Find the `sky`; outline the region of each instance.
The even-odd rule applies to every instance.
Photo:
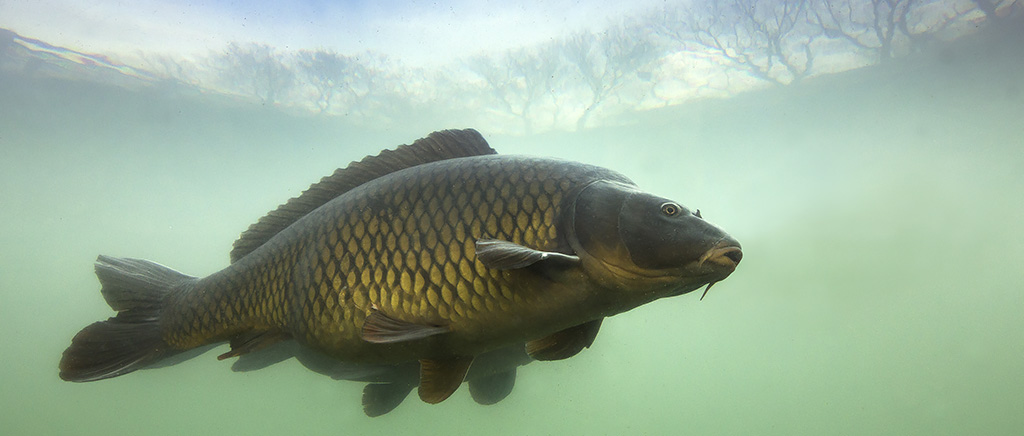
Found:
[[[603,0],[562,0],[527,2],[480,0],[461,0],[444,2],[387,0],[374,2],[306,0],[203,1],[169,0],[139,0],[128,2],[108,0],[0,0],[0,25],[24,36],[82,52],[108,55],[127,63],[140,54],[168,55],[187,59],[223,49],[231,42],[250,42],[265,43],[283,50],[330,48],[349,55],[369,50],[395,57],[413,65],[437,65],[468,55],[542,42],[566,33],[584,29],[599,30],[616,18],[663,4],[664,0],[613,1]]]

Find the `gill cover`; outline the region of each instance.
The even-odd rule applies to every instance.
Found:
[[[631,186],[613,182],[599,181],[589,185],[582,190],[575,201],[572,224],[573,234],[576,244],[573,248],[585,256],[622,269],[633,270],[628,253],[619,236],[619,215],[628,196],[639,191]]]

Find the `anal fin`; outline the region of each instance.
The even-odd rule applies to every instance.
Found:
[[[291,339],[291,335],[285,332],[277,331],[256,331],[239,334],[230,340],[231,350],[218,356],[218,360],[223,360],[229,358],[238,356],[263,349],[269,346],[288,339]]]
[[[603,318],[585,323],[554,333],[550,335],[527,343],[526,350],[531,357],[537,360],[559,360],[568,358],[591,346],[596,338]]]
[[[442,359],[420,359],[420,381],[418,393],[422,401],[432,404],[441,403],[457,390],[464,380],[473,359],[473,357],[455,356]]]

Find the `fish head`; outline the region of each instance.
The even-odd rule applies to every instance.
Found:
[[[601,181],[589,185],[577,197],[573,214],[573,237],[571,242],[591,276],[614,287],[645,293],[651,298],[683,294],[724,279],[734,271],[742,258],[740,243],[716,226],[704,220],[698,211],[691,210],[674,201],[644,192],[633,186],[615,182]]]

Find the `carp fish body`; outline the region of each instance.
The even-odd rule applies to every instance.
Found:
[[[419,361],[419,397],[430,404],[445,400],[462,384],[475,356],[525,341],[527,354],[538,361],[568,358],[591,345],[604,318],[663,297],[680,295],[724,279],[733,272],[742,257],[739,242],[678,203],[641,191],[628,178],[604,168],[560,160],[498,155],[475,130],[449,130],[367,158],[336,171],[251,226],[233,246],[230,266],[205,278],[190,277],[150,261],[99,256],[95,267],[103,296],[117,316],[87,326],[76,335],[60,361],[60,378],[71,381],[93,381],[117,376],[152,365],[168,357],[227,340],[232,348],[221,359],[253,352],[289,339],[340,361],[388,364]]]

